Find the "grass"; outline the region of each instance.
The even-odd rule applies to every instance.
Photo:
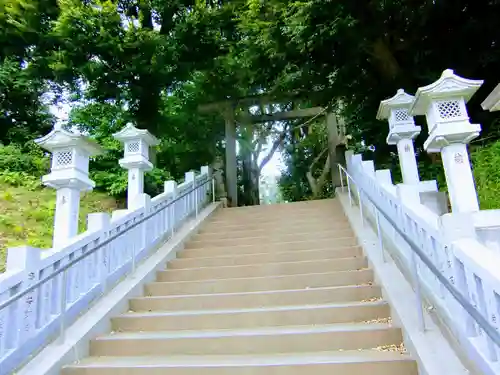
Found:
[[[0,181],[0,272],[4,272],[7,253],[7,248],[23,245],[28,245],[40,248],[50,248],[52,244],[53,223],[55,207],[55,190],[46,188],[30,189],[23,186],[14,186]],[[81,233],[85,230],[87,214],[98,212],[110,212],[120,207],[116,200],[103,193],[97,192],[82,193],[82,198],[80,206],[80,218],[79,229]]]
[[[489,209],[500,209],[500,141],[496,142],[484,147],[479,147],[471,153],[471,157],[474,168],[474,175],[480,206],[482,210]]]

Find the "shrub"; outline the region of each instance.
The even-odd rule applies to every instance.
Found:
[[[43,150],[34,143],[30,142],[23,147],[18,146],[20,145],[11,144],[7,146],[0,146],[0,171],[21,172],[36,177],[40,177],[48,172],[50,164],[50,160]]]

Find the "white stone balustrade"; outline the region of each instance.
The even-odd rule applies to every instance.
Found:
[[[166,181],[164,192],[152,198],[142,192],[143,183],[130,178],[133,194],[129,194],[129,209],[115,211],[110,215],[106,213],[96,213],[88,215],[88,229],[81,234],[77,234],[79,199],[79,192],[94,186],[92,181],[88,179],[88,157],[100,151],[99,146],[86,138],[56,127],[50,134],[38,140],[39,144],[53,153],[52,172],[43,178],[44,184],[59,189],[55,221],[55,248],[45,250],[29,247],[8,249],[7,268],[5,273],[0,274],[0,305],[32,285],[54,274],[74,262],[70,267],[38,286],[31,292],[0,310],[0,375],[8,375],[31,354],[60,333],[61,321],[70,324],[87,309],[90,303],[119,281],[163,242],[168,240],[173,234],[188,218],[193,217],[210,202],[211,185],[212,181],[208,167],[201,167],[201,173],[189,172],[186,176],[186,181],[178,185],[173,181]],[[155,138],[127,126],[118,138],[124,139],[126,152],[121,164],[129,168],[129,174],[142,172],[151,166],[148,160],[148,146],[155,144]],[[132,133],[140,133],[137,138],[132,137]],[[104,240],[110,242],[101,247]]]
[[[394,222],[397,228],[413,240],[426,255],[432,263],[494,327],[499,328],[498,318],[500,313],[500,273],[497,266],[500,262],[500,254],[478,242],[469,213],[453,213],[440,216],[430,210],[416,199],[411,199],[411,195],[419,192],[399,192],[395,195],[386,171],[373,171],[372,164],[362,160],[361,155],[346,155],[349,174],[353,177],[356,185],[351,184],[352,195],[357,197],[356,188],[361,192],[363,211],[375,227],[375,208],[368,198],[373,199]],[[413,251],[406,241],[395,231],[393,226],[383,215],[379,215],[382,233],[387,240],[385,246],[393,258],[398,260],[398,264],[403,272],[411,279],[412,262],[416,261],[417,272],[420,284],[426,299],[445,322],[464,350],[485,374],[497,374],[500,364],[498,359],[499,349],[464,310],[436,277],[418,257],[413,255]],[[397,190],[406,188],[403,184],[398,186]]]
[[[388,118],[390,123],[389,144],[413,137],[411,129],[414,123],[399,112],[404,101],[404,109],[409,108],[407,115],[426,115],[430,135],[424,145],[427,152],[441,152],[453,213],[447,213],[442,207],[432,206],[416,185],[418,174],[415,163],[409,157],[401,161],[404,183],[396,186],[392,184],[390,172],[386,170],[376,171],[372,162],[362,160],[361,155],[346,153],[347,170],[354,180],[350,187],[353,196],[360,194],[362,211],[375,228],[377,211],[371,201],[375,201],[386,216],[378,214],[386,249],[401,269],[411,280],[415,264],[419,282],[425,298],[450,330],[469,357],[485,374],[496,374],[500,372],[499,349],[424,263],[420,260],[406,240],[395,229],[399,230],[411,239],[439,271],[494,329],[499,330],[500,298],[500,249],[498,237],[500,230],[500,210],[479,211],[477,196],[467,151],[467,143],[479,135],[480,125],[470,124],[465,104],[481,85],[482,81],[469,80],[457,76],[450,70],[446,70],[437,82],[419,89],[414,100],[402,91],[392,98],[382,102],[377,118],[382,119]],[[500,91],[498,87],[483,104],[483,109],[498,110],[500,101]],[[407,121],[407,131],[396,132],[398,121]],[[401,147],[397,148],[401,159]]]

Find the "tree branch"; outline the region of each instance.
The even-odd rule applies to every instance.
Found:
[[[313,198],[316,198],[318,196],[326,181],[328,174],[330,162],[330,155],[327,156],[325,163],[322,170],[321,174],[317,180],[313,177],[313,169],[316,164],[321,158],[328,150],[326,147],[319,155],[315,157],[309,168],[308,172],[306,172],[306,177],[311,188],[313,194]]]
[[[270,151],[262,161],[259,166],[259,172],[261,171],[264,166],[268,163],[275,153],[286,137],[287,132],[289,127],[285,125],[284,129],[283,130],[279,136],[274,142],[272,147]]]
[[[317,155],[311,164],[309,168],[309,172],[313,172],[312,171],[315,165],[328,150],[328,148],[326,148],[322,150],[319,155]]]

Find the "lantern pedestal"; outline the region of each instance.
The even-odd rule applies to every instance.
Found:
[[[144,193],[144,173],[152,169],[153,165],[149,160],[149,150],[151,146],[155,146],[159,144],[159,140],[146,130],[136,128],[132,124],[128,124],[120,132],[113,134],[114,138],[120,141],[124,144],[125,151],[124,156],[119,162],[121,167],[128,170],[127,207],[131,209],[137,208],[140,201],[136,198],[140,196]]]
[[[377,120],[388,120],[389,124],[389,133],[386,140],[389,145],[397,145],[400,166],[404,184],[409,184],[411,185],[420,183],[417,164],[413,142],[413,139],[418,136],[421,130],[420,126],[416,126],[413,117],[408,114],[408,110],[414,99],[414,97],[404,92],[404,89],[399,89],[395,95],[387,100],[381,101],[377,115]]]
[[[479,205],[475,185],[473,174],[471,168],[468,154],[467,145],[463,143],[456,143],[442,148],[441,151],[443,165],[448,188],[450,202],[455,212],[474,212],[479,211]]]
[[[143,168],[135,167],[128,168],[125,164],[122,163],[120,164],[123,168],[128,169],[128,179],[127,196],[128,208],[133,208],[132,202],[136,202],[135,198],[144,192],[144,173],[152,168],[148,165],[141,166]]]
[[[73,188],[62,188],[57,190],[56,195],[56,206],[54,222],[54,244],[63,243],[78,234],[78,223],[80,199],[80,190]]]
[[[53,247],[64,246],[70,239],[78,234],[78,227],[80,196],[81,191],[91,191],[96,184],[88,178],[89,157],[102,153],[102,148],[89,138],[67,131],[56,125],[48,135],[35,140],[40,146],[52,153],[52,160],[51,173],[41,178],[44,184],[57,190],[53,237]]]

